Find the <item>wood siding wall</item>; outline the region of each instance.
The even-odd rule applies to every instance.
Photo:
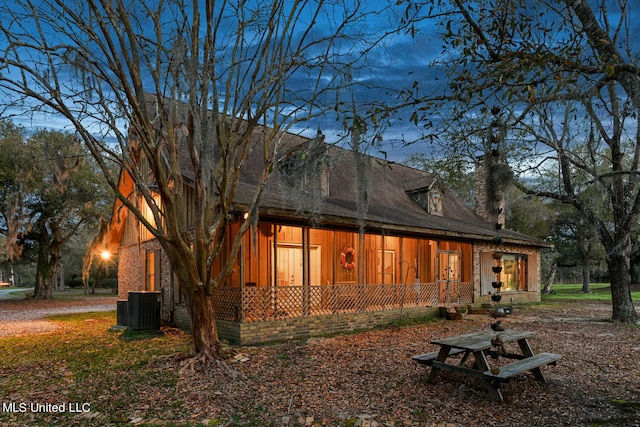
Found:
[[[386,236],[371,234],[360,235],[354,232],[335,230],[323,230],[269,223],[259,223],[255,233],[249,233],[245,236],[243,249],[233,273],[226,282],[226,286],[263,286],[284,285],[285,283],[277,283],[273,265],[277,265],[278,248],[288,248],[292,251],[299,251],[301,261],[299,266],[306,265],[304,280],[297,284],[321,285],[340,283],[348,284],[359,283],[367,284],[386,283],[414,283],[417,277],[420,283],[436,282],[437,250],[453,251],[459,254],[460,262],[460,281],[471,281],[473,272],[473,245],[469,243],[430,240],[410,237]],[[340,263],[342,254],[348,246],[355,251],[354,256],[355,268],[348,269]],[[231,234],[235,233],[238,225],[232,225]],[[302,273],[295,271],[295,277]]]

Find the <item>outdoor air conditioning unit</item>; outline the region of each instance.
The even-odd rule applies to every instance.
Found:
[[[160,324],[161,293],[152,291],[130,291],[128,294],[127,313],[127,325],[130,330],[160,330]]]
[[[127,324],[128,310],[128,301],[126,300],[118,300],[117,303],[117,325],[120,326],[126,326]]]

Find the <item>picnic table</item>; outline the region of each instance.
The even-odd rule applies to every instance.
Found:
[[[440,350],[411,357],[414,361],[432,367],[426,382],[434,383],[440,371],[446,370],[469,375],[483,379],[487,384],[488,395],[493,400],[504,401],[500,388],[500,384],[519,374],[531,371],[537,381],[547,382],[540,368],[545,365],[554,364],[561,359],[561,354],[547,353],[534,354],[528,340],[535,332],[511,330],[497,332],[490,330],[485,330],[465,334],[443,339],[432,339],[431,343],[440,346]],[[487,356],[498,356],[514,360],[513,362],[500,366],[490,366]],[[520,353],[512,352],[504,345],[511,342],[517,342]],[[456,364],[452,356],[462,356]],[[470,355],[474,357],[473,364],[468,363]]]

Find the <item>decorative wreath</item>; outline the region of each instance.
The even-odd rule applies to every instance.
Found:
[[[355,269],[356,263],[355,250],[347,244],[341,253],[340,260],[340,264],[350,272],[351,272]]]

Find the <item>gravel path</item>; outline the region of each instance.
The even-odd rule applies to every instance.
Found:
[[[59,327],[53,322],[46,320],[49,316],[74,313],[91,312],[111,311],[116,309],[117,296],[82,296],[70,300],[56,299],[48,301],[41,301],[0,297],[0,337],[17,336],[36,333],[47,333],[55,330]]]

